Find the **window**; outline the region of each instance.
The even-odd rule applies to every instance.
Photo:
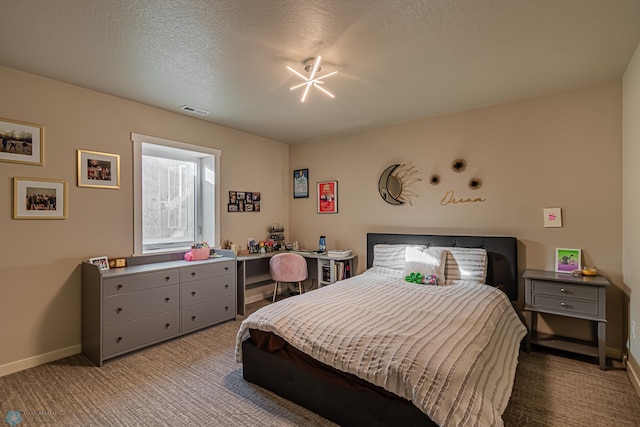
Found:
[[[131,134],[134,145],[134,209],[135,213],[134,226],[134,255],[162,252],[188,250],[194,241],[205,241],[213,246],[219,244],[219,190],[216,184],[219,180],[219,165],[221,153],[217,150],[138,134]]]

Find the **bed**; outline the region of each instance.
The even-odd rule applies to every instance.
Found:
[[[367,269],[364,273],[326,287],[264,307],[243,320],[237,337],[235,358],[243,364],[243,377],[341,425],[502,425],[502,415],[511,394],[520,342],[527,332],[509,301],[517,299],[517,239],[510,237],[455,236],[368,233],[367,238]],[[408,268],[414,268],[407,258],[410,251],[442,258],[435,267],[444,287],[409,283],[404,279]]]

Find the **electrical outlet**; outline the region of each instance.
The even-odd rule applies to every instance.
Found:
[[[635,321],[632,320],[631,323],[631,335],[632,339],[636,340],[635,325],[636,327]]]

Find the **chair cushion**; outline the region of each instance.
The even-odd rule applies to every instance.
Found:
[[[270,273],[272,280],[282,282],[297,282],[305,280],[308,276],[307,263],[304,257],[298,254],[288,253],[275,254],[270,260],[269,265]]]

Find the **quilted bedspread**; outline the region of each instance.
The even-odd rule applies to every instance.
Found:
[[[325,364],[357,376],[411,401],[440,426],[503,426],[502,416],[512,391],[520,342],[527,332],[505,293],[492,287],[475,283],[461,282],[452,286],[437,286],[419,285],[405,282],[399,273],[389,269],[372,268],[362,274],[334,284],[266,306],[252,314],[242,322],[236,341],[236,360],[241,363],[241,342],[249,337],[249,329],[258,329],[276,334],[298,349]]]

